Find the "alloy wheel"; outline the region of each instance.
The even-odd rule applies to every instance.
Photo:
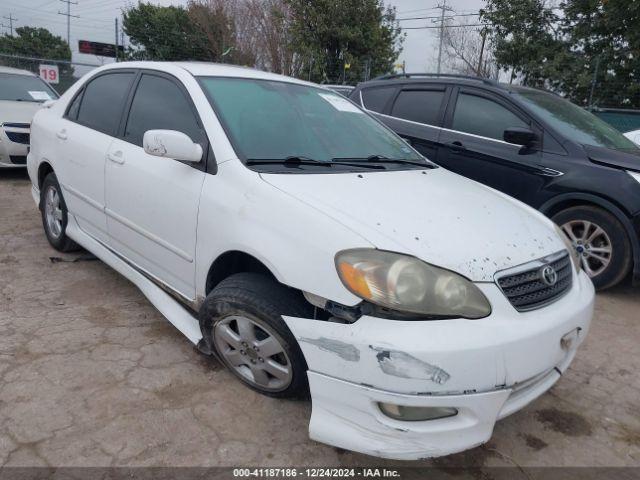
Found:
[[[292,366],[284,348],[276,334],[265,325],[245,316],[233,315],[225,318],[216,323],[214,330],[214,339],[218,351],[227,365],[248,382],[259,389],[274,392],[286,389],[291,383],[293,376]]]
[[[588,276],[592,278],[602,273],[610,265],[613,250],[611,239],[605,230],[598,225],[592,222],[584,220],[572,220],[562,225],[562,229],[569,238],[580,257],[582,266]]]
[[[45,203],[44,207],[45,211],[45,216],[47,227],[51,236],[57,239],[62,233],[62,224],[63,216],[60,201],[60,194],[54,186],[49,186],[45,193]]]

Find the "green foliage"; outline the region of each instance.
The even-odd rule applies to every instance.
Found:
[[[383,0],[285,0],[291,11],[291,30],[295,47],[305,60],[302,76],[318,82],[324,81],[337,82],[341,80],[344,72],[347,83],[353,83],[363,79],[364,75],[374,76],[392,71],[401,49],[403,37],[395,19],[395,8],[385,8]],[[350,64],[351,68],[343,70],[344,63]]]
[[[640,69],[640,2],[625,0],[565,0],[556,10],[546,0],[486,0],[486,7],[481,11],[482,19],[488,23],[497,64],[505,70],[511,70],[513,77],[518,77],[524,85],[548,87],[564,94],[577,103],[588,106],[595,75],[598,88],[594,89],[593,104],[601,106],[617,106],[640,107],[640,87],[637,76]]]
[[[213,60],[207,50],[205,40],[196,27],[185,8],[173,6],[164,7],[142,2],[136,6],[123,11],[123,29],[130,39],[132,45],[127,52],[128,59],[168,61],[189,60]]]
[[[71,61],[71,51],[67,42],[60,37],[53,35],[48,29],[23,26],[16,28],[14,36],[4,35],[0,37],[0,52],[11,55],[57,60]],[[70,64],[59,63],[59,84],[55,87],[62,92],[75,81],[73,77],[74,69]],[[36,62],[0,57],[2,64],[16,68],[25,69],[38,73],[39,64]]]

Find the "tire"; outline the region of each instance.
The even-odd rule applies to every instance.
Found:
[[[61,252],[69,252],[81,249],[78,245],[66,235],[66,229],[68,221],[68,211],[56,175],[52,172],[45,177],[40,190],[40,207],[43,226],[47,239],[53,248]]]
[[[575,206],[555,214],[552,218],[561,228],[569,238],[580,256],[583,269],[589,275],[597,290],[603,290],[614,286],[621,282],[629,272],[632,266],[632,250],[630,241],[624,227],[615,216],[603,209],[591,206]],[[602,233],[597,233],[598,226]]]
[[[265,275],[253,273],[240,273],[231,276],[221,282],[209,293],[200,310],[200,324],[205,341],[225,366],[240,380],[255,391],[275,398],[308,398],[309,393],[306,362],[298,343],[283,320],[281,315],[286,315],[313,318],[313,309],[304,299],[301,293],[287,287]]]

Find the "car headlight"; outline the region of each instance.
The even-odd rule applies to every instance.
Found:
[[[637,181],[640,182],[640,172],[627,171],[627,173]]]
[[[401,312],[437,317],[460,317],[474,319],[488,316],[491,312],[491,306],[481,291],[469,280],[458,274],[426,263],[414,257],[397,253],[372,249],[353,249],[340,252],[336,255],[336,265],[339,276],[346,288],[359,297],[379,306]]]
[[[571,241],[565,232],[558,226],[554,224],[555,229],[557,233],[564,243],[569,253],[576,272],[579,272],[581,268],[581,260],[576,248]]]

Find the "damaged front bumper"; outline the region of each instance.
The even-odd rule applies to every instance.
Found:
[[[594,288],[585,274],[576,276],[573,288],[567,295],[545,308],[525,313],[517,313],[495,284],[478,284],[492,304],[493,314],[481,320],[397,321],[364,316],[352,325],[285,316],[285,321],[299,342],[309,367],[308,373],[312,402],[310,437],[315,440],[347,449],[381,457],[407,460],[446,455],[477,446],[489,440],[496,421],[520,409],[549,389],[568,366],[588,331],[593,311]],[[454,407],[458,413],[452,417],[423,421],[400,421],[389,417],[380,411],[379,402],[410,407]]]

